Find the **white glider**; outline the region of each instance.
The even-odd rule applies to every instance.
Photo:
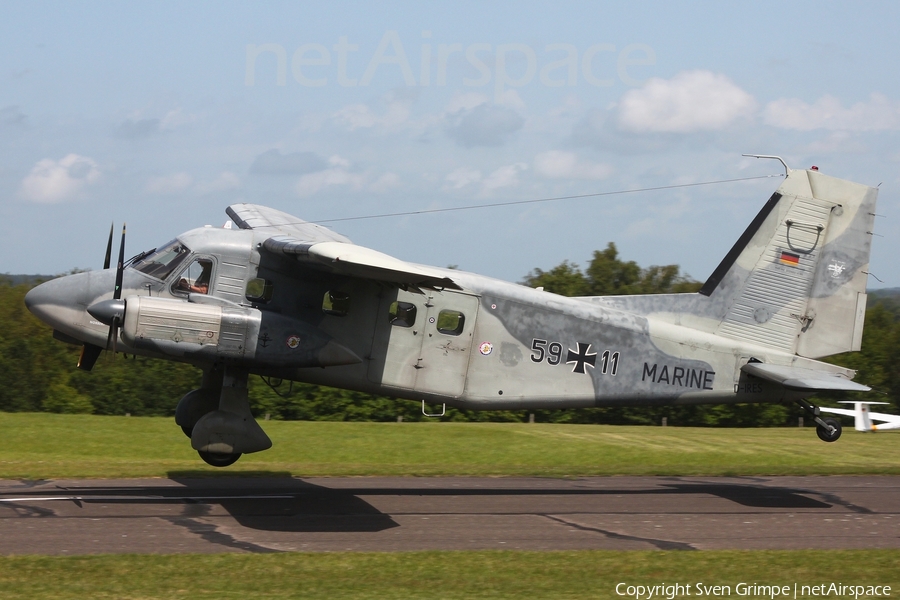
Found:
[[[884,405],[890,403],[881,402],[841,401],[842,404],[854,404],[854,410],[820,407],[820,411],[855,417],[855,430],[864,432],[890,430],[891,429],[900,429],[900,415],[870,412],[869,405],[880,404]],[[873,423],[873,421],[879,421],[879,423]]]

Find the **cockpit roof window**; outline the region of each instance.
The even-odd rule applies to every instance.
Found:
[[[190,255],[190,250],[176,239],[168,243],[161,248],[147,256],[137,261],[132,265],[135,269],[153,277],[164,280]]]

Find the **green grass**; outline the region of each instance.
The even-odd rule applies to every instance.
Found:
[[[734,429],[490,423],[364,423],[263,421],[262,425],[274,442],[274,449],[243,457],[235,466],[218,470],[203,464],[172,419],[75,415],[0,413],[0,478],[43,479],[71,477],[114,478],[183,476],[212,474],[318,476],[445,476],[460,475],[487,476],[710,475],[900,474],[900,433],[862,434],[847,429],[840,441],[830,444],[819,441],[812,428]]]
[[[742,582],[766,585],[817,585],[834,582],[849,585],[889,585],[893,596],[900,588],[899,551],[856,551],[789,551],[618,552],[608,551],[536,552],[509,551],[244,555],[110,555],[56,558],[42,557],[0,557],[0,587],[3,599],[166,598],[214,599],[325,598],[429,599],[504,598],[617,598],[615,588],[618,583],[651,585],[681,583],[731,585],[731,597],[761,597],[756,595],[738,595],[736,585]]]

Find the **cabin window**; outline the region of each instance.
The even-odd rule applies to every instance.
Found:
[[[249,301],[257,303],[267,303],[272,299],[274,286],[271,282],[263,278],[255,278],[248,281],[245,291],[245,296]]]
[[[448,335],[460,335],[463,331],[465,320],[464,314],[458,311],[452,310],[441,310],[438,316],[436,326],[438,332]]]
[[[209,259],[197,259],[192,262],[180,275],[174,287],[174,292],[208,294],[211,280],[212,268],[212,261]]]
[[[325,314],[336,316],[345,316],[349,313],[350,305],[350,296],[348,293],[339,291],[329,291],[324,294],[323,300],[322,309]]]
[[[399,301],[396,301],[391,304],[389,311],[389,321],[393,326],[407,327],[411,327],[415,324],[417,309],[415,305],[411,303]]]
[[[133,264],[133,268],[143,273],[161,280],[165,280],[190,255],[190,250],[177,240],[173,240],[158,250],[154,250],[149,252],[144,256],[137,259]]]

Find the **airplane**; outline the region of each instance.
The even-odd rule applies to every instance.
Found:
[[[826,412],[854,417],[855,430],[863,432],[870,432],[900,429],[900,415],[870,412],[868,407],[871,405],[885,405],[890,403],[884,402],[850,401],[838,401],[842,404],[854,404],[854,410],[823,407],[819,408],[822,412]],[[873,423],[873,421],[880,421],[880,423]]]
[[[24,299],[29,310],[53,329],[55,339],[83,346],[78,367],[89,371],[103,350],[184,362],[202,369],[202,385],[179,400],[174,418],[204,462],[221,467],[233,464],[241,455],[271,448],[272,442],[251,414],[247,384],[251,373],[272,380],[300,381],[419,401],[476,410],[558,409],[584,407],[726,403],[797,402],[815,422],[818,438],[831,443],[841,436],[840,421],[825,417],[805,399],[819,391],[868,391],[870,387],[852,381],[855,371],[815,359],[860,348],[866,304],[866,284],[877,189],[810,170],[792,170],[780,157],[753,155],[782,161],[786,177],[697,293],[572,298],[471,273],[411,263],[356,244],[332,230],[262,205],[229,205],[226,228],[196,228],[159,247],[124,261],[125,227],[115,268],[110,268],[112,229],[103,270],[63,276],[34,287]]]

